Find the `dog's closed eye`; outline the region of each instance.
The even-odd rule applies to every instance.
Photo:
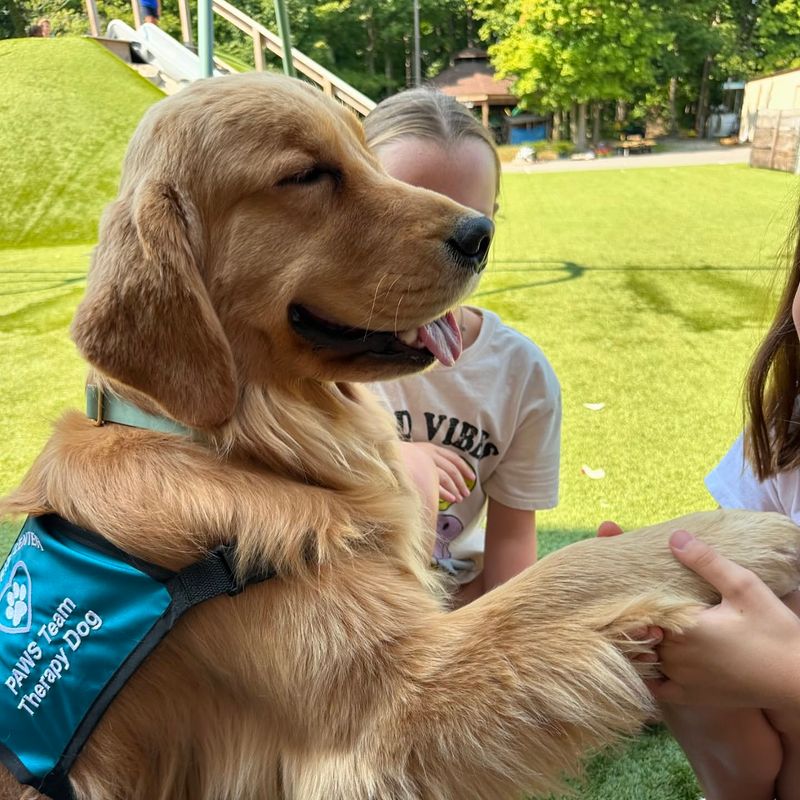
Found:
[[[286,186],[309,185],[317,183],[327,178],[331,178],[338,187],[342,181],[342,172],[333,166],[327,165],[316,164],[299,171],[291,174],[279,180],[277,186]]]

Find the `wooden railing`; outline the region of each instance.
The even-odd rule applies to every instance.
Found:
[[[335,98],[361,115],[366,116],[375,106],[374,101],[364,95],[315,61],[293,47],[291,51],[296,71],[316,84],[328,95]],[[212,11],[252,38],[254,51],[255,67],[257,71],[264,71],[265,67],[264,49],[269,49],[273,54],[283,57],[283,43],[281,38],[226,0],[212,0]],[[192,43],[192,27],[188,0],[178,0],[182,34],[185,45]],[[91,28],[93,36],[99,36],[99,21],[96,4],[96,0],[85,0]],[[139,0],[132,0],[135,27],[139,27],[142,21],[140,11]]]
[[[337,99],[360,114],[365,116],[376,106],[373,101],[342,80],[318,63],[293,47],[291,51],[296,71],[314,82],[328,95]],[[214,12],[253,38],[254,53],[256,70],[261,71],[265,70],[264,48],[279,56],[283,55],[283,43],[281,38],[225,0],[212,0],[212,8]]]

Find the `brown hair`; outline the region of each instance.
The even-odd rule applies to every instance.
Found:
[[[373,149],[406,137],[416,137],[430,140],[443,145],[453,144],[464,138],[472,137],[485,141],[493,153],[496,169],[496,193],[499,189],[501,166],[492,132],[481,124],[467,107],[452,97],[432,88],[421,87],[404,91],[389,97],[378,104],[365,119],[364,128],[368,144]]]
[[[773,321],[752,362],[747,374],[745,386],[745,412],[749,420],[745,437],[745,452],[759,479],[763,480],[780,472],[800,467],[800,427],[795,420],[795,404],[800,384],[800,344],[792,313],[794,299],[800,285],[800,215],[795,225],[797,240],[788,271],[787,280]]]

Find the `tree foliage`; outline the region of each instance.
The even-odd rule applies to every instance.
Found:
[[[320,3],[309,3],[302,0],[287,0],[293,45],[376,100],[403,88],[410,82],[413,41],[413,0],[330,0]],[[471,43],[473,26],[471,10],[467,0],[425,0],[420,9],[421,53],[424,77],[434,75],[447,65],[452,55]],[[43,15],[51,19],[55,34],[89,32],[82,0],[0,0],[0,38],[25,35],[28,26]],[[215,21],[215,41],[219,50],[234,55],[246,63],[254,64],[252,39],[218,17]],[[234,4],[273,31],[277,31],[273,0],[233,0]],[[131,4],[125,0],[97,0],[102,23],[116,17],[132,23]],[[162,27],[180,39],[177,0],[163,0]]]
[[[477,13],[482,22],[481,36],[496,43],[489,49],[500,72],[516,78],[515,89],[526,106],[551,110],[568,109],[574,103],[615,101],[631,103],[635,111],[654,110],[673,116],[679,106],[697,115],[699,128],[709,107],[720,97],[721,85],[727,77],[746,78],[800,64],[800,2],[796,0],[595,0],[584,2],[569,0],[478,0]]]
[[[375,100],[393,93],[410,84],[413,43],[413,0],[384,0],[380,4],[370,0],[335,0],[311,5],[301,0],[287,0],[293,45]],[[434,75],[447,65],[453,54],[467,45],[470,38],[471,15],[466,0],[425,0],[420,9],[421,52],[424,76]],[[238,0],[238,6],[272,30],[277,30],[273,0]],[[252,45],[223,22],[216,27],[217,40],[222,48],[236,48],[249,59]]]
[[[743,78],[800,65],[800,0],[508,0],[426,0],[420,4],[421,52],[424,78],[437,74],[459,50],[481,38],[489,47],[495,65],[502,73],[513,76],[523,105],[540,110],[570,109],[573,104],[622,104],[634,115],[658,113],[688,124],[721,98],[721,86],[727,77]],[[326,0],[316,3],[286,0],[294,45],[375,100],[408,86],[412,80],[413,0]],[[0,0],[0,37],[24,36],[28,26],[44,15],[50,19],[56,34],[89,32],[82,0]],[[252,39],[218,17],[214,20],[217,49],[247,63],[254,64]],[[273,0],[233,0],[241,9],[270,29],[277,30]],[[102,21],[119,18],[132,23],[131,5],[127,0],[97,0]],[[177,0],[163,0],[162,28],[179,38]]]
[[[657,53],[670,41],[658,9],[645,8],[636,0],[596,0],[591,4],[570,0],[515,0],[514,16],[518,21],[502,20],[503,37],[489,50],[500,73],[517,76],[515,88],[531,105],[552,110],[567,107],[571,104],[602,100],[631,99],[637,90],[654,82],[654,63]],[[498,16],[496,11],[485,16],[484,31],[490,31]]]

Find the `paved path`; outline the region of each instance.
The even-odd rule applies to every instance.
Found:
[[[736,164],[749,162],[750,148],[746,146],[728,147],[715,146],[706,148],[626,156],[616,156],[585,161],[566,159],[528,163],[511,162],[503,164],[503,172],[532,173],[640,168],[693,166],[715,164]]]

